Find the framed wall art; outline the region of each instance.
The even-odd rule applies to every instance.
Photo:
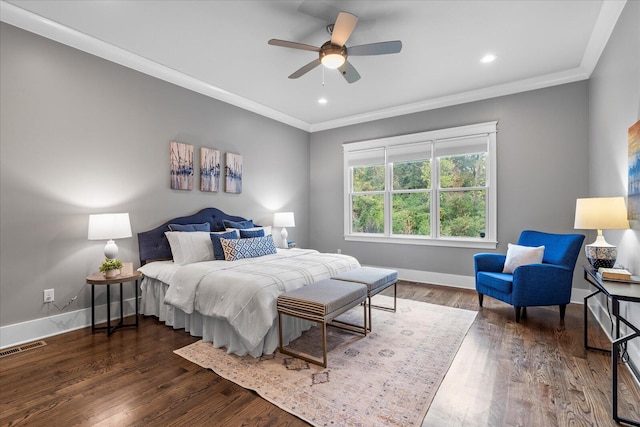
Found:
[[[221,170],[220,163],[220,151],[204,147],[200,147],[200,190],[210,192],[218,192],[220,188],[220,174]]]
[[[234,153],[226,153],[225,176],[225,192],[229,193],[238,194],[242,192],[242,181],[243,169],[242,156]]]
[[[171,185],[171,189],[188,190],[193,190],[193,176],[194,172],[193,155],[193,146],[191,145],[177,142],[170,142],[170,163]]]

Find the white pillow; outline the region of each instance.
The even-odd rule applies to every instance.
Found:
[[[165,232],[170,245],[173,257],[174,263],[180,265],[184,265],[197,262],[214,260],[213,247],[209,232]]]
[[[534,247],[515,245],[509,243],[505,262],[503,270],[503,273],[513,273],[516,268],[522,265],[531,264],[537,264],[542,262],[545,246]]]

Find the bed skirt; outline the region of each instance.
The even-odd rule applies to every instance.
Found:
[[[174,329],[183,329],[193,336],[200,337],[206,342],[212,342],[216,348],[226,347],[228,353],[243,356],[248,354],[254,357],[259,357],[265,354],[271,354],[279,347],[278,324],[277,316],[274,312],[274,323],[260,343],[252,348],[248,348],[246,341],[236,333],[226,320],[203,315],[198,312],[188,314],[178,308],[164,303],[164,297],[168,288],[167,284],[155,279],[144,277],[141,284],[141,298],[140,313],[146,316],[154,316]],[[283,319],[283,340],[285,345],[297,338],[305,331],[309,329],[314,323],[286,315]]]

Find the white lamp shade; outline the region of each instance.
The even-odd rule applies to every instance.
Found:
[[[597,230],[616,229],[629,229],[629,224],[624,197],[600,197],[598,198],[585,198],[577,199],[574,226],[575,229],[593,229]]]
[[[90,215],[89,219],[88,234],[88,240],[102,240],[122,238],[132,237],[132,234],[129,217],[129,213],[114,213],[112,214],[102,214]]]
[[[295,227],[295,221],[293,212],[278,212],[274,214],[273,225],[275,227]]]

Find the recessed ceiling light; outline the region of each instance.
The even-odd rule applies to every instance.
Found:
[[[482,56],[481,62],[484,63],[490,63],[496,60],[496,55],[492,54],[488,54],[483,57]]]
[[[327,104],[328,102],[328,100],[326,98],[322,97],[318,99],[318,103],[321,104]]]

